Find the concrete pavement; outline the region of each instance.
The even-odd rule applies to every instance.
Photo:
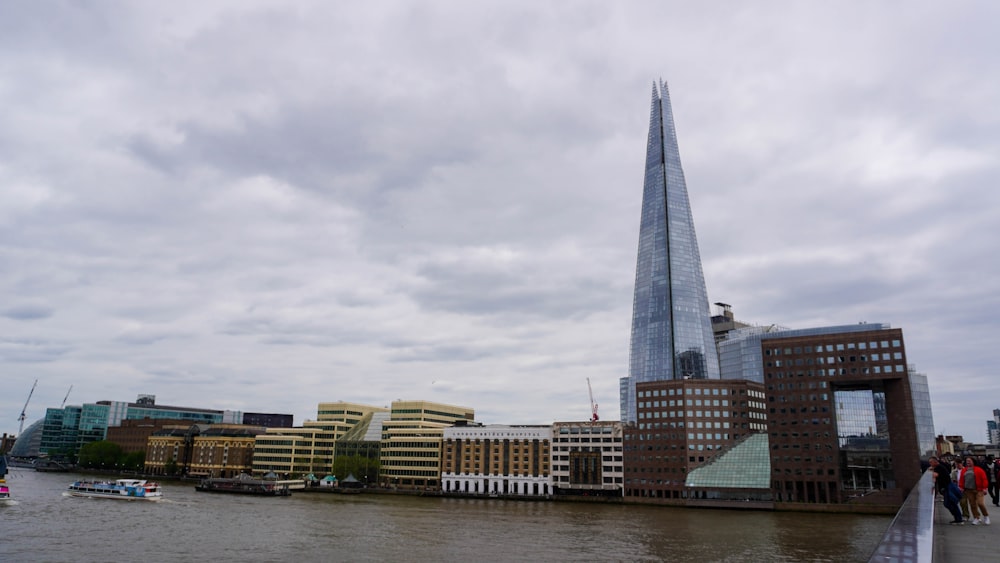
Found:
[[[987,495],[987,508],[993,520],[992,526],[983,525],[973,526],[968,523],[960,526],[947,524],[953,519],[940,500],[935,500],[934,530],[934,563],[984,563],[1000,561],[1000,511],[1000,507],[995,507]]]

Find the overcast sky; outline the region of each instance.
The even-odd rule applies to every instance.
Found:
[[[996,357],[1000,301],[1000,43],[996,2],[667,2],[198,2],[5,2],[0,5],[0,431],[11,433],[35,379],[26,426],[69,397],[67,405],[156,394],[158,404],[293,414],[297,425],[315,417],[318,402],[346,400],[386,406],[395,399],[424,399],[472,407],[482,422],[524,424],[588,418],[588,377],[604,419],[618,419],[618,379],[626,373],[651,84],[662,77],[668,83],[711,302],[725,301],[742,321],[799,328],[881,321],[903,329],[909,362],[929,377],[937,432],[985,442],[985,422],[1000,405]]]

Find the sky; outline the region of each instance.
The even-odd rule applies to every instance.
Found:
[[[0,3],[0,432],[13,433],[35,379],[25,425],[43,417],[47,407],[156,395],[156,404],[293,414],[296,425],[316,417],[317,403],[342,400],[384,406],[399,398],[471,406],[484,423],[537,424],[589,418],[588,378],[603,419],[618,419],[618,379],[626,374],[651,85],[662,77],[668,84],[710,300],[728,303],[743,322],[801,328],[879,321],[903,330],[908,362],[929,378],[936,430],[980,443],[1000,397],[995,371],[1000,299],[1000,34],[1000,4],[993,2],[447,2],[88,1]]]

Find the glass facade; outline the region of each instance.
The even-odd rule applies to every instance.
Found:
[[[910,384],[916,429],[921,459],[925,459],[936,454],[936,435],[934,425],[928,381],[926,375],[911,370],[909,374]]]
[[[180,407],[156,406],[150,399],[140,396],[140,402],[134,403],[111,401],[100,401],[79,406],[71,406],[47,409],[43,425],[39,450],[41,454],[75,456],[84,444],[105,439],[109,427],[116,427],[121,425],[122,420],[147,418],[157,419],[183,420],[193,423],[232,423],[241,422],[242,413],[238,411],[221,411]]]
[[[890,444],[885,393],[877,387],[853,390],[847,389],[835,391],[837,433],[840,452],[840,472],[842,489],[850,496],[861,496],[871,491],[895,487]]]
[[[82,407],[69,406],[62,409],[50,408],[46,410],[45,420],[43,424],[42,437],[40,445],[40,453],[52,456],[72,456],[76,454],[76,446],[79,428],[79,423],[82,412]]]
[[[628,378],[622,381],[621,411],[622,421],[636,421],[635,383],[662,380],[719,378],[719,368],[706,289],[687,190],[679,155],[668,89],[662,81],[659,88],[654,84],[653,88],[638,249]]]

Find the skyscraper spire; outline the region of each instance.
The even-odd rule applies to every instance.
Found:
[[[629,376],[620,381],[622,421],[635,421],[635,383],[658,380],[719,378],[719,367],[712,329],[708,298],[685,180],[681,165],[667,84],[661,81],[659,89],[653,84],[634,295],[629,372]]]

